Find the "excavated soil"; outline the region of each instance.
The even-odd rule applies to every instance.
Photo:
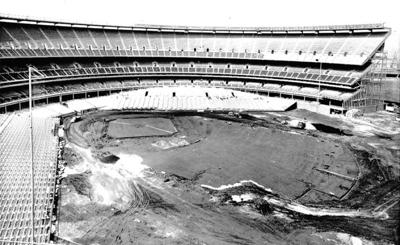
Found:
[[[70,119],[65,120],[67,137],[71,145],[75,145],[77,150],[70,149],[64,156],[70,166],[85,172],[68,175],[63,182],[59,237],[83,244],[97,243],[102,244],[342,244],[344,237],[375,242],[377,244],[396,243],[399,212],[397,201],[400,197],[399,164],[396,156],[400,151],[395,147],[400,141],[398,136],[380,132],[367,137],[360,133],[354,125],[339,119],[331,119],[305,111],[299,110],[290,113],[237,116],[223,114],[219,115],[203,113],[183,114],[96,112],[84,115],[71,124]],[[93,178],[90,171],[82,167],[76,167],[76,161],[89,162],[76,157],[81,147],[90,149],[92,161],[98,160],[101,168],[100,156],[105,154],[117,157],[123,154],[140,156],[142,164],[147,167],[143,174],[132,176],[130,201],[127,209],[114,204],[106,205],[97,203],[90,188]],[[292,203],[319,209],[355,210],[356,216],[319,216],[302,213],[289,208]],[[294,117],[304,118],[319,126],[313,131],[287,128],[282,122]],[[124,127],[114,127],[110,133],[110,122],[123,122]],[[134,128],[133,137],[114,137],[123,135],[130,128]],[[243,180],[251,180],[254,185],[233,185]],[[214,189],[224,185],[231,185],[224,188]],[[277,204],[278,200],[286,205]]]

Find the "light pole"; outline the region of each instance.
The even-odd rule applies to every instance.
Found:
[[[322,69],[322,61],[321,61],[318,59],[316,59],[316,62],[319,62],[320,66],[319,65],[319,70],[318,85],[318,92],[317,101],[319,105],[320,99],[321,85]]]
[[[34,71],[43,77],[43,76],[39,71],[34,68],[30,66],[28,68],[28,73],[29,81],[28,86],[29,84],[29,105],[30,125],[30,144],[31,148],[30,151],[31,171],[31,206],[32,210],[31,215],[31,227],[32,231],[31,238],[31,244],[34,244],[34,216],[35,212],[34,209],[35,205],[34,190],[34,157],[33,136],[33,127],[32,106],[33,103],[32,98],[32,71]]]
[[[34,244],[34,205],[35,207],[34,200],[35,202],[34,193],[34,159],[33,138],[33,130],[32,105],[32,67],[28,67],[29,79],[29,104],[30,124],[30,144],[31,148],[30,150],[31,156],[30,154],[31,160],[31,206],[32,211],[31,214],[31,227],[32,231],[31,236],[31,244]]]

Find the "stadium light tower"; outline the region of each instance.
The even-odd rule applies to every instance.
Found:
[[[30,126],[30,143],[31,149],[30,149],[31,171],[31,200],[32,204],[31,221],[31,227],[32,231],[31,235],[31,244],[35,244],[34,239],[34,213],[35,215],[34,208],[35,204],[34,191],[34,157],[33,136],[33,128],[32,107],[32,79],[43,77],[45,76],[33,67],[29,66],[28,68],[29,80],[29,104]],[[32,76],[33,71],[39,75],[40,76]]]

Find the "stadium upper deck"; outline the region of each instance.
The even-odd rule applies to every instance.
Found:
[[[386,39],[390,33],[390,29],[380,24],[286,28],[241,28],[207,27],[157,26],[152,25],[120,26],[93,25],[74,23],[32,20],[19,18],[5,17],[0,17],[0,58],[33,57],[88,57],[118,56],[141,57],[187,57],[229,59],[252,59],[272,61],[319,62],[334,64],[363,65],[370,59],[373,54],[383,46]]]
[[[35,20],[0,16],[0,111],[7,111],[7,107],[21,108],[21,104],[27,101],[26,91],[28,80],[27,66],[33,67],[41,72],[41,77],[34,80],[34,87],[45,86],[47,89],[39,90],[33,95],[47,99],[61,95],[59,101],[63,100],[61,93],[83,93],[87,96],[86,83],[98,84],[89,91],[136,89],[137,87],[162,86],[165,78],[173,79],[173,86],[179,85],[181,79],[190,79],[190,85],[196,84],[196,79],[205,80],[202,86],[215,86],[214,80],[221,82],[220,86],[241,89],[252,89],[259,92],[275,93],[279,96],[288,92],[292,98],[296,96],[304,99],[317,100],[321,103],[341,105],[360,94],[361,81],[369,69],[373,56],[384,47],[385,41],[392,31],[381,24],[303,27],[248,28],[161,26],[147,25],[125,26],[114,26]],[[114,88],[106,85],[116,80],[120,85]],[[154,83],[148,84],[142,79],[153,79]],[[51,89],[58,86],[63,89]]]

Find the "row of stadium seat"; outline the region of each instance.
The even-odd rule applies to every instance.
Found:
[[[118,61],[103,61],[101,62],[96,61],[92,62],[54,63],[45,63],[33,66],[32,64],[20,65],[22,64],[14,65],[9,64],[0,66],[0,74],[8,74],[21,71],[27,71],[29,65],[37,70],[55,70],[63,68],[91,68],[95,67],[98,68],[127,67],[131,66],[136,67],[165,67],[188,68],[214,68],[223,69],[227,68],[234,69],[245,69],[262,70],[283,72],[319,74],[321,72],[325,75],[356,77],[361,77],[362,72],[351,70],[323,69],[319,69],[304,67],[294,67],[288,66],[268,65],[246,64],[216,63],[208,62],[209,63],[189,62],[164,62],[160,61],[148,62],[143,61],[139,62],[135,61],[134,62]]]
[[[29,132],[29,114],[26,112],[16,114],[12,114],[11,120],[8,124],[0,133],[0,225],[0,237],[4,240],[23,242],[29,242],[31,238],[31,212],[32,208],[31,197],[30,153]],[[41,243],[45,243],[49,242],[50,236],[50,226],[51,212],[53,203],[54,193],[57,153],[57,141],[51,132],[51,130],[59,119],[47,118],[37,115],[33,119],[34,158],[35,208],[35,216],[34,220],[35,228],[35,242]]]
[[[146,50],[148,51],[140,50],[101,50],[79,49],[3,49],[0,48],[0,57],[98,57],[111,56],[113,57],[118,56],[125,57],[123,56],[136,57],[189,57],[210,58],[243,59],[263,59],[264,55],[260,53],[218,52],[178,51]]]
[[[164,110],[202,110],[206,109],[213,110],[227,110],[231,111],[240,110],[256,110],[267,110],[273,108],[267,99],[264,100],[260,99],[255,99],[231,97],[206,97],[204,93],[202,96],[177,96],[175,97],[158,95],[152,96],[131,96],[128,94],[120,99],[113,107],[113,109],[120,109],[124,110],[131,109],[143,109],[147,110],[151,109]]]
[[[214,75],[256,77],[261,79],[268,78],[290,80],[298,82],[310,83],[310,84],[318,82],[335,86],[351,86],[359,79],[362,73],[353,71],[352,72],[346,71],[333,71],[335,75],[330,74],[332,70],[301,69],[282,67],[270,66],[266,67],[262,66],[240,66],[238,65],[228,68],[229,66],[222,65],[204,64],[186,65],[171,63],[158,63],[155,65],[145,65],[121,64],[110,66],[99,66],[95,64],[94,66],[83,66],[82,64],[74,63],[75,64],[62,67],[59,64],[52,68],[46,67],[48,69],[39,69],[45,79],[56,79],[68,77],[102,76],[113,75],[135,75],[152,74],[156,75],[160,74],[188,74],[192,75],[199,74]],[[0,84],[8,84],[11,82],[19,82],[28,80],[28,71],[11,72],[9,69],[2,69],[7,71],[0,74]]]
[[[226,52],[224,57],[233,52],[237,54],[250,54],[268,59],[302,60],[307,55],[312,54],[307,60],[314,61],[316,56],[330,59],[336,56],[341,56],[341,62],[356,62],[350,60],[363,60],[374,52],[385,40],[386,33],[378,33],[323,35],[275,35],[233,34],[211,34],[149,32],[104,30],[73,28],[49,27],[41,26],[8,24],[0,28],[1,41],[0,47],[9,50],[13,48],[34,49],[48,49],[42,52],[49,52],[49,56],[59,56],[67,49],[81,49],[82,55],[87,55],[84,50],[110,50],[160,51],[192,51],[192,55],[212,53]],[[36,50],[32,56],[42,55],[40,50]],[[2,51],[2,56],[9,56],[6,51]],[[190,52],[183,56],[191,56]],[[50,49],[57,49],[51,53]],[[74,54],[79,56],[79,52]],[[165,52],[164,56],[169,55]],[[97,54],[91,51],[93,55]]]
[[[244,110],[253,110],[257,111],[261,110],[278,111],[285,110],[295,102],[291,100],[282,100],[275,98],[268,98],[254,94],[234,90],[211,87],[170,87],[168,88],[162,87],[156,88],[148,88],[125,92],[103,97],[75,100],[69,101],[62,104],[56,103],[50,105],[42,106],[36,109],[35,112],[55,116],[66,114],[76,113],[81,111],[101,108],[107,110],[186,110],[227,110],[231,111]]]
[[[7,124],[8,126],[9,121],[12,119],[13,115],[14,114],[9,113],[11,114],[0,114],[0,135],[1,133],[4,129]]]
[[[54,85],[50,84],[42,85],[34,85],[33,96],[37,99],[72,93],[90,92],[133,89],[170,86],[168,87],[185,86],[216,87],[265,92],[270,92],[278,94],[284,94],[312,98],[316,98],[319,96],[330,99],[340,101],[346,100],[352,96],[352,92],[343,92],[327,89],[322,89],[320,93],[317,87],[304,87],[293,85],[284,85],[276,83],[267,83],[247,82],[235,81],[213,80],[201,80],[197,79],[193,80],[183,79],[172,80],[166,79],[157,80],[151,79],[143,79],[139,80],[114,81],[106,82],[96,82],[61,84]],[[7,97],[9,93],[0,92],[0,104],[15,101],[27,99],[27,90],[17,89],[13,91],[16,95],[13,97]]]
[[[243,53],[233,52],[223,52],[177,51],[163,51],[149,50],[145,51],[139,50],[112,50],[68,49],[0,49],[0,58],[4,57],[9,58],[54,57],[126,57],[166,57],[177,58],[181,57],[190,58],[201,58],[224,59],[245,59],[260,60],[283,61],[308,62],[317,62],[337,64],[362,65],[368,57],[368,55],[361,55],[357,56],[353,55],[319,55],[316,53],[312,53],[292,54],[285,51],[276,51],[269,53],[251,53],[247,52]]]

